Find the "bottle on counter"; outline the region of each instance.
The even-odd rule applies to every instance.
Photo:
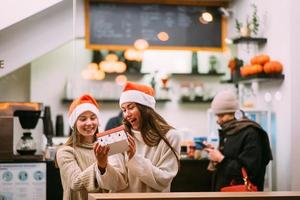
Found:
[[[47,145],[45,151],[45,160],[55,160],[56,151],[57,149],[56,147],[52,145],[53,146]]]
[[[55,160],[56,150],[57,150],[56,146],[53,145],[53,143],[52,136],[47,136],[47,142],[45,150],[45,156],[44,154],[45,160]]]
[[[49,137],[53,137],[54,133],[53,126],[53,124],[51,116],[51,110],[50,106],[45,106],[44,110],[43,123],[43,128],[44,134],[47,138]]]
[[[58,115],[56,116],[55,129],[55,136],[59,137],[63,137],[64,135],[64,128],[63,115]]]

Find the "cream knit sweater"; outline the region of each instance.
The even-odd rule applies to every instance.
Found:
[[[178,164],[175,155],[162,139],[158,145],[159,146],[150,147],[144,143],[143,139],[140,132],[133,131],[136,144],[136,153],[129,161],[126,153],[122,154],[117,154],[113,156],[110,156],[109,166],[104,174],[97,173],[97,178],[99,182],[103,182],[103,177],[109,177],[112,170],[112,166],[118,166],[118,171],[121,171],[125,173],[126,179],[123,179],[122,184],[120,184],[121,177],[119,175],[119,180],[113,179],[109,181],[110,184],[115,186],[115,188],[110,188],[112,192],[169,192],[172,180],[176,175],[178,171]],[[180,150],[180,137],[179,132],[173,129],[168,132],[166,136],[173,147],[179,154]]]
[[[64,200],[88,200],[88,192],[106,192],[102,189],[101,189],[96,180],[96,171],[97,167],[96,160],[93,150],[93,143],[88,145],[84,145],[72,147],[68,146],[64,146],[59,149],[57,153],[57,162],[60,170],[60,174],[63,188],[64,192],[63,197]]]

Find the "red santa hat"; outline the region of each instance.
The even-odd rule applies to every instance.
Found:
[[[151,87],[144,85],[131,82],[127,82],[125,86],[121,95],[119,103],[120,106],[120,108],[123,103],[132,102],[138,103],[149,107],[153,109],[155,109],[155,104],[156,102],[154,97],[155,95],[154,89]]]
[[[74,100],[71,104],[69,108],[68,117],[69,124],[73,130],[73,128],[77,119],[80,115],[86,111],[90,111],[94,113],[97,117],[99,122],[100,118],[99,106],[96,100],[91,96],[87,94],[84,95]]]

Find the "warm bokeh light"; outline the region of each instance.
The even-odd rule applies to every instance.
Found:
[[[201,24],[207,24],[209,23],[205,21],[202,17],[201,15],[199,18],[199,20]]]
[[[127,49],[124,54],[124,56],[127,60],[132,61],[141,61],[143,57],[143,52],[142,50],[138,50],[130,48],[131,49]]]
[[[105,78],[105,74],[104,71],[100,70],[99,70],[95,73],[94,74],[94,80],[103,80]]]
[[[203,12],[199,20],[200,20],[201,23],[201,18],[204,22],[208,23],[213,21],[213,17],[211,13],[207,12]]]
[[[169,40],[169,34],[166,32],[161,32],[157,34],[158,39],[161,41],[165,41]]]
[[[118,59],[119,59],[117,55],[115,54],[109,53],[111,54],[106,55],[105,60],[108,61],[118,61]]]
[[[144,50],[148,48],[149,47],[149,43],[145,40],[143,39],[139,39],[134,42],[134,47],[139,50]]]
[[[233,40],[228,38],[224,38],[226,39],[224,40],[226,44],[233,44]]]
[[[115,72],[120,73],[121,73],[125,72],[127,67],[125,63],[120,61],[119,62],[115,62],[114,64],[114,68]]]
[[[84,69],[82,70],[81,75],[84,79],[91,80],[103,80],[105,77],[105,73],[123,73],[126,71],[127,67],[125,63],[121,61],[119,61],[119,56],[114,53],[110,53],[104,57],[106,58],[98,64],[94,62],[88,64],[88,66]],[[135,51],[134,55],[135,59],[140,54],[136,53],[139,50],[133,50]]]
[[[87,80],[103,80],[105,78],[105,74],[103,70],[99,70],[97,69],[96,71],[94,67],[89,67],[91,68],[87,68],[82,71],[81,74],[82,77]]]
[[[137,54],[137,50],[136,50],[132,48],[131,48],[129,49],[128,49],[125,51],[124,56],[127,60],[132,61],[136,60]]]
[[[122,73],[126,71],[127,67],[125,63],[120,61],[101,61],[99,65],[102,70],[107,73],[114,73],[114,72],[118,73]]]
[[[98,64],[96,63],[89,63],[88,66],[88,70],[97,71],[98,69]]]
[[[115,62],[111,61],[101,61],[99,64],[100,67],[104,72],[109,73],[113,73],[114,71],[114,66],[113,66]]]
[[[117,84],[121,86],[123,86],[127,81],[127,77],[124,75],[118,75],[115,79],[116,84]]]

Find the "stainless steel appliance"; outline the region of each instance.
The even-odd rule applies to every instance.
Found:
[[[42,157],[43,145],[43,121],[41,117],[41,114],[43,107],[42,103],[26,102],[0,102],[0,156],[1,160],[16,160],[20,159],[41,160],[43,156]]]
[[[0,102],[0,199],[22,199],[29,200],[62,199],[63,192],[58,169],[53,161],[47,161],[43,160],[42,153],[46,144],[46,139],[42,137],[50,138],[52,134],[50,125],[45,113],[45,109],[42,103],[26,102],[22,103],[16,102]],[[30,146],[29,151],[24,151],[20,154],[17,152],[20,140],[26,140],[25,147],[28,141],[32,141],[36,144],[35,149]]]

